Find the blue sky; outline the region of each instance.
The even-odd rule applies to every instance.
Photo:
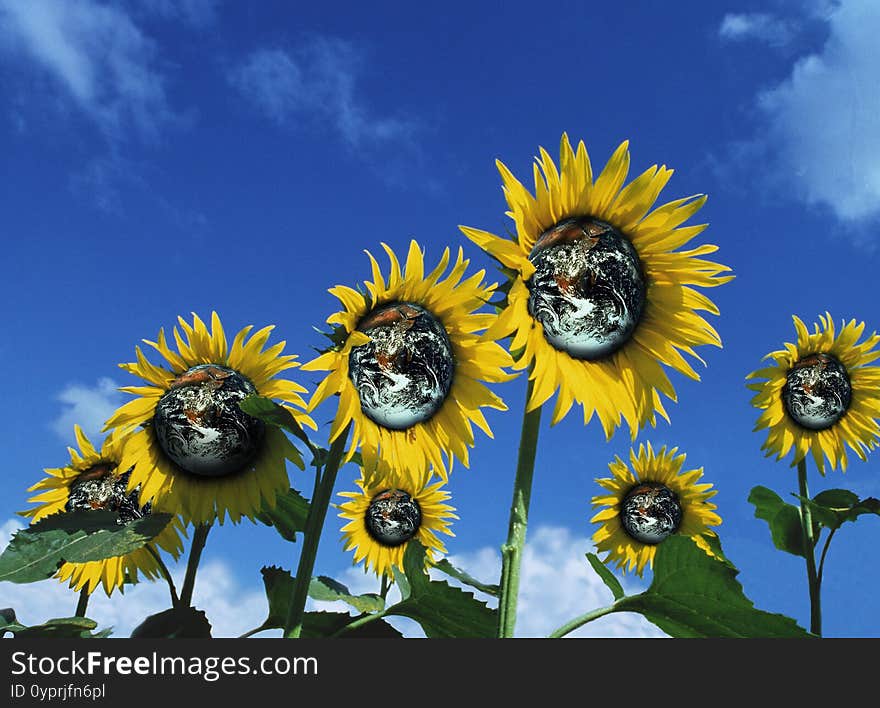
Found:
[[[494,160],[500,158],[525,179],[540,144],[555,154],[562,131],[586,142],[595,165],[603,163],[621,140],[630,138],[634,175],[656,162],[677,170],[662,197],[709,193],[701,218],[712,224],[699,241],[719,244],[718,260],[733,267],[737,280],[710,293],[723,313],[714,321],[725,347],[699,352],[708,361],[701,384],[673,376],[680,402],[669,407],[672,422],[644,432],[639,440],[679,446],[717,488],[722,540],[755,604],[809,621],[803,560],[777,552],[746,499],[750,487],[763,483],[786,497],[797,487],[793,470],[763,458],[744,379],[766,353],[793,339],[792,313],[811,323],[823,312],[880,328],[875,286],[880,195],[880,83],[874,53],[880,10],[871,0],[741,3],[607,4],[572,2],[445,3],[441,9],[385,2],[334,7],[281,2],[0,0],[0,192],[3,324],[5,478],[0,521],[7,534],[41,468],[63,464],[75,421],[93,430],[124,398],[114,388],[136,382],[116,366],[132,358],[135,344],[172,325],[178,314],[219,312],[228,333],[247,324],[277,324],[277,337],[306,359],[322,341],[313,331],[335,308],[327,287],[369,277],[365,248],[376,251],[383,240],[400,252],[414,236],[435,262],[445,246],[462,247],[479,268],[494,265],[456,230],[459,223],[501,232],[509,225]],[[539,634],[608,599],[582,562],[591,533],[589,501],[614,454],[629,454],[626,432],[606,444],[600,429],[572,415],[554,428],[542,428],[531,517],[532,548],[522,632]],[[496,439],[479,436],[470,471],[457,467],[449,485],[460,517],[448,550],[476,573],[493,571],[506,526],[525,380],[497,387],[512,410],[488,415]],[[824,591],[824,625],[829,636],[880,636],[879,569],[873,558],[879,519],[865,518],[838,533],[828,559]],[[257,624],[263,612],[258,569],[262,564],[294,565],[296,550],[264,528],[245,525],[211,532],[204,583],[242,595]],[[317,569],[373,590],[337,542],[341,521],[330,514]],[[823,479],[812,470],[812,488],[847,486],[863,496],[880,496],[880,457]],[[0,583],[0,605],[17,604],[30,622],[59,598],[59,588],[26,590]],[[611,634],[650,634],[647,624],[615,617],[595,631]],[[249,627],[217,590],[206,603],[226,602],[228,632]],[[161,610],[162,592],[140,587],[130,597]],[[119,627],[129,626],[118,606],[98,606]],[[342,471],[338,490],[351,488],[354,468]],[[308,491],[309,477],[292,474],[292,485]],[[299,374],[299,381],[313,389],[318,376]],[[334,412],[324,405],[316,418],[325,423]]]

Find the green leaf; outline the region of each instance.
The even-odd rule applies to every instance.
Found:
[[[158,535],[172,518],[170,514],[155,513],[124,524],[118,523],[118,514],[108,511],[84,511],[53,514],[16,533],[0,557],[0,580],[26,584],[51,577],[63,562],[85,562],[125,555],[143,546]]]
[[[811,500],[797,496],[808,505],[815,520],[823,526],[831,530],[835,530],[848,521],[855,522],[859,517],[866,514],[880,515],[880,500],[870,497],[862,500],[851,491],[842,489],[830,489],[818,494]]]
[[[390,638],[402,638],[401,633],[381,618],[376,619],[346,631],[347,626],[360,618],[343,613],[327,612],[309,612],[304,615],[301,638],[324,638],[336,635],[340,638],[363,638],[367,639]]]
[[[626,595],[621,584],[613,574],[598,557],[598,556],[592,553],[587,553],[586,557],[593,569],[600,577],[606,586],[612,593],[615,600],[619,600]]]
[[[204,611],[189,607],[179,607],[170,609],[146,618],[140,625],[133,630],[130,638],[211,638],[211,626]]]
[[[271,425],[285,429],[311,448],[311,443],[307,435],[290,411],[268,398],[253,395],[246,397],[238,403],[242,411],[251,416]]]
[[[381,612],[386,604],[380,595],[371,593],[362,595],[353,595],[345,585],[327,576],[320,576],[312,578],[309,588],[309,596],[313,599],[321,601],[343,601],[362,613]]]
[[[265,589],[269,607],[269,612],[267,618],[260,627],[264,629],[283,628],[286,622],[290,604],[293,594],[295,582],[290,572],[282,568],[274,566],[266,566],[261,569]]]
[[[407,617],[419,623],[428,637],[491,637],[495,635],[497,621],[496,612],[478,600],[471,594],[451,586],[445,582],[431,580],[425,569],[425,549],[417,540],[411,540],[404,554],[404,574],[395,569],[395,574],[403,600],[385,611],[385,615],[397,615]]]
[[[0,638],[7,632],[14,634],[18,638],[101,638],[110,633],[109,629],[93,634],[91,630],[95,629],[97,624],[94,620],[82,617],[57,618],[48,620],[42,624],[28,627],[23,625],[16,620],[14,611],[10,607],[8,611],[4,610],[0,622]]]
[[[263,507],[261,511],[255,514],[255,518],[267,526],[272,526],[284,539],[292,542],[296,542],[296,532],[304,532],[310,507],[309,502],[297,491],[291,488],[285,493],[277,496],[274,508]]]
[[[799,556],[805,557],[799,508],[785,502],[774,491],[762,486],[757,486],[752,489],[747,500],[755,506],[755,517],[766,521],[769,525],[773,542],[777,549]]]
[[[736,578],[738,571],[729,564],[710,557],[687,536],[671,536],[658,546],[654,563],[654,578],[648,590],[638,595],[625,597],[615,602],[613,612],[628,611],[640,613],[672,637],[812,637],[791,618],[758,610],[746,596]]]
[[[500,587],[495,584],[486,584],[474,578],[464,571],[457,568],[444,558],[437,562],[431,564],[432,567],[457,580],[486,594],[496,597],[500,594]]]

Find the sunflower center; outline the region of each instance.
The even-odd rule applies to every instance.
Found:
[[[415,536],[422,522],[422,516],[420,507],[417,501],[404,491],[394,488],[377,493],[371,501],[365,515],[365,525],[370,536],[380,544],[389,547],[394,547],[402,545]]]
[[[646,285],[639,258],[629,239],[610,225],[591,217],[578,217],[564,220],[541,234],[528,258],[537,270],[527,283],[530,293],[528,304],[530,314],[542,324],[545,337],[551,345],[577,359],[598,360],[613,354],[628,341],[641,317],[645,305]]]
[[[358,393],[362,410],[366,416],[379,425],[392,430],[404,430],[429,419],[439,410],[451,389],[455,364],[452,346],[445,328],[435,316],[419,305],[409,302],[397,302],[377,308],[360,321],[357,329],[372,338],[369,343],[352,348],[349,358],[349,375]]]
[[[789,415],[798,425],[811,430],[823,430],[832,426],[840,420],[849,408],[852,398],[852,386],[845,366],[835,358],[827,354],[819,353],[805,357],[797,362],[788,372],[782,391],[782,399]]]
[[[111,511],[118,513],[120,523],[126,523],[151,514],[151,504],[147,504],[143,507],[138,506],[138,491],[126,492],[130,471],[116,477],[110,473],[114,466],[109,463],[99,463],[80,474],[70,485],[68,500],[65,506],[66,512],[102,510]]]
[[[661,543],[678,529],[681,523],[683,514],[682,507],[676,494],[662,483],[641,483],[628,492],[621,505],[620,518],[624,530],[630,537],[644,544],[655,545]]]
[[[264,422],[245,414],[238,405],[243,398],[258,393],[252,382],[235,370],[212,364],[206,364],[190,368],[173,382],[156,406],[153,423],[157,439],[164,453],[184,471],[194,475],[206,477],[220,477],[236,473],[246,466],[259,452],[265,432]]]

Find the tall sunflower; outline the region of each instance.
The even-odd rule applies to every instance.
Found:
[[[410,470],[417,476],[431,464],[445,480],[448,474],[444,455],[468,465],[468,447],[474,445],[473,423],[491,437],[491,430],[480,408],[486,407],[507,410],[502,400],[488,389],[484,382],[502,382],[512,377],[501,368],[512,364],[509,355],[496,343],[478,335],[495,321],[495,315],[475,312],[487,303],[496,286],[483,283],[484,270],[462,280],[469,264],[460,251],[449,274],[443,278],[451,256],[447,247],[437,267],[425,276],[423,255],[416,241],[411,241],[404,269],[391,248],[383,244],[392,264],[387,282],[373,256],[368,252],[374,280],[364,282],[365,293],[340,285],[328,290],[341,301],[343,309],[326,319],[334,328],[337,345],[303,366],[303,370],[329,372],[317,387],[308,406],[310,411],[334,393],[340,397],[330,436],[331,443],[352,423],[349,457],[360,447],[366,467],[373,469],[380,463],[397,470]]]
[[[425,547],[428,558],[433,560],[436,554],[446,554],[445,546],[436,534],[454,535],[449,528],[452,520],[457,518],[453,507],[445,503],[450,497],[442,481],[431,484],[431,474],[426,472],[419,475],[394,473],[383,463],[377,472],[368,475],[362,468],[360,479],[356,480],[359,492],[340,492],[340,496],[346,497],[350,500],[340,505],[340,517],[349,520],[342,530],[346,551],[354,549],[354,563],[365,560],[365,570],[393,579],[393,567],[403,570],[403,557],[409,541],[415,538]]]
[[[672,534],[688,536],[709,555],[715,555],[707,539],[717,534],[709,527],[721,524],[721,518],[715,513],[716,505],[708,501],[718,490],[711,490],[712,484],[698,482],[704,474],[702,468],[681,472],[686,455],[677,453],[678,447],[667,451],[665,445],[656,454],[649,443],[629,452],[632,469],[618,456],[608,465],[613,477],[595,480],[611,494],[593,497],[592,506],[603,507],[590,521],[602,524],[592,537],[599,553],[608,552],[604,562],[616,562],[618,569],[633,570],[641,576],[646,565],[652,566],[657,546]]]
[[[265,505],[274,506],[277,494],[289,489],[285,458],[303,469],[302,457],[282,431],[244,413],[237,404],[251,394],[279,400],[301,424],[315,428],[314,422],[303,412],[305,388],[277,374],[298,366],[295,355],[281,355],[286,343],[282,341],[264,350],[273,326],[265,327],[248,338],[252,325],[241,329],[229,346],[217,312],[213,312],[210,333],[204,322],[193,312],[193,325],[178,317],[183,335],[174,327],[175,351],[169,346],[161,328],[156,342],[143,340],[163,357],[170,368],[153,365],[136,346],[136,362],[119,365],[125,370],[147,381],[149,385],[125,387],[121,390],[138,396],[118,409],[105,426],[126,433],[142,426],[125,439],[122,466],[135,468],[129,481],[130,490],[139,486],[141,504],[157,500],[195,524],[208,524],[217,518],[222,525],[227,514],[234,523],[244,516],[251,519]]]
[[[69,447],[70,461],[65,467],[45,469],[46,476],[27,490],[41,492],[27,500],[38,505],[21,513],[34,523],[51,514],[99,509],[117,512],[121,522],[126,523],[150,514],[155,510],[150,504],[142,506],[138,503],[137,492],[127,489],[131,471],[122,464],[122,441],[117,437],[108,437],[98,452],[80,428],[76,424],[75,434],[79,450]],[[81,563],[64,562],[55,575],[62,581],[69,581],[69,586],[78,591],[86,588],[90,595],[101,583],[108,597],[125,582],[137,582],[138,572],[151,580],[161,576],[160,565],[146,546],[125,555]],[[179,518],[175,517],[149,545],[155,550],[163,549],[176,559],[184,549],[180,536],[183,526]]]
[[[777,461],[795,449],[792,466],[801,462],[810,451],[819,470],[824,475],[826,457],[833,471],[837,464],[845,471],[848,463],[846,445],[853,449],[861,460],[865,460],[867,451],[876,445],[880,436],[880,367],[867,365],[880,357],[880,336],[875,332],[859,343],[865,327],[865,323],[844,322],[838,334],[830,314],[826,313],[811,333],[802,320],[793,315],[797,344],[785,343],[783,349],[769,353],[764,359],[773,360],[771,365],[748,374],[748,387],[756,392],[751,403],[761,411],[754,431],[768,429],[768,435],[762,446],[768,456],[775,453]]]
[[[700,257],[718,249],[708,244],[680,252],[706,225],[680,227],[706,203],[703,195],[681,198],[649,211],[673,173],[665,167],[651,167],[623,188],[630,162],[627,140],[620,145],[595,181],[585,145],[580,141],[576,154],[563,133],[559,170],[543,147],[534,167],[535,194],[531,194],[501,161],[497,161],[516,234],[513,240],[471,227],[460,227],[464,234],[502,264],[511,281],[500,317],[484,336],[495,340],[512,333],[511,351],[518,355],[516,369],[530,368],[533,387],[527,410],[538,408],[559,390],[552,423],[562,420],[576,400],[583,408],[585,423],[597,414],[609,439],[623,415],[633,435],[649,421],[654,426],[657,413],[668,419],[658,393],[676,401],[676,395],[661,363],[697,380],[699,376],[682,354],[699,358],[693,348],[705,344],[722,345],[717,332],[697,311],[719,314],[714,303],[691,286],[713,287],[731,280],[733,276],[720,276],[731,269]]]

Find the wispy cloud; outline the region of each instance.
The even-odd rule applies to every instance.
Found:
[[[821,2],[805,3],[803,17],[805,22],[822,22],[828,35],[820,51],[797,57],[785,79],[756,93],[753,108],[756,125],[755,132],[731,145],[726,159],[712,158],[720,173],[730,181],[730,170],[748,170],[750,184],[757,179],[765,191],[780,192],[811,206],[828,210],[843,226],[860,227],[880,217],[880,93],[880,74],[877,70],[876,38],[880,32],[880,5],[872,0],[845,0],[832,4]],[[869,246],[861,227],[849,230],[857,241]],[[763,167],[756,172],[755,164]]]
[[[181,22],[197,29],[204,29],[211,26],[216,22],[219,0],[126,0],[132,11],[146,14],[170,21]]]
[[[78,424],[92,441],[97,445],[104,423],[122,402],[122,394],[117,390],[118,384],[109,378],[100,378],[94,387],[74,382],[66,386],[57,396],[62,405],[62,409],[58,416],[50,424],[50,428],[63,440],[71,443],[74,439],[74,425]]]
[[[779,47],[789,44],[797,34],[798,28],[794,22],[766,13],[728,13],[723,18],[718,31],[719,37],[724,40],[732,42],[750,40],[755,40]]]
[[[177,119],[168,102],[163,74],[156,67],[157,50],[153,41],[145,35],[121,7],[90,0],[30,0],[26,3],[15,0],[0,0],[0,45],[15,57],[26,59],[52,78],[67,97],[111,139],[118,140],[132,130],[143,138],[155,139],[160,126]]]
[[[255,51],[230,72],[229,80],[235,88],[269,118],[280,125],[292,127],[331,125],[352,148],[363,148],[393,140],[410,140],[415,128],[414,123],[403,118],[378,115],[369,109],[358,88],[358,83],[365,66],[364,56],[352,43],[336,38],[318,36],[290,51],[280,48],[266,48]]]

